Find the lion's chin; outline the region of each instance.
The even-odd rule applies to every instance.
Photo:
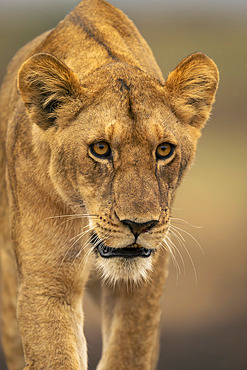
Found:
[[[111,285],[115,285],[122,282],[127,283],[131,283],[138,284],[144,281],[147,281],[149,273],[152,269],[152,262],[153,258],[152,254],[147,258],[138,257],[132,258],[122,258],[124,257],[116,258],[102,258],[100,257],[96,259],[96,265],[102,277],[105,282]]]

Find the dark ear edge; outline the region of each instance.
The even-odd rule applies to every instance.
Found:
[[[69,99],[75,99],[79,97],[80,91],[80,85],[79,80],[75,73],[71,70],[62,62],[57,58],[51,54],[42,52],[33,55],[23,63],[19,71],[17,83],[19,91],[26,106],[27,111],[33,121],[43,129],[47,129],[54,125],[59,108]]]
[[[211,58],[202,53],[194,53],[182,61],[169,75],[165,84],[167,95],[167,99],[175,115],[183,122],[191,125],[200,129],[204,126],[209,117],[212,106],[215,100],[215,95],[218,87],[219,75],[217,67]]]

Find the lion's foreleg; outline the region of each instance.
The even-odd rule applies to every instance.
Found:
[[[167,273],[167,259],[164,251],[164,255],[157,255],[154,264],[154,268],[149,278],[149,282],[144,283],[138,287],[125,287],[127,286],[116,287],[113,291],[108,287],[103,287],[103,354],[99,364],[97,370],[116,369],[122,370],[133,369],[148,370],[155,369],[158,358],[158,348],[159,328],[161,311],[160,302]]]
[[[78,369],[83,370],[87,369],[87,360],[86,341],[83,332],[83,322],[82,299],[83,290],[85,283],[82,278],[80,279],[73,276],[74,271],[54,270],[46,266],[39,262],[38,270],[31,267],[27,268],[22,267],[23,271],[20,277],[20,283],[18,297],[17,314],[20,331],[22,339],[26,365],[27,369]]]
[[[24,366],[24,360],[22,346],[16,315],[17,284],[17,276],[16,265],[12,248],[11,247],[10,242],[3,244],[1,250],[1,333],[3,346],[7,365],[9,370],[21,370]]]

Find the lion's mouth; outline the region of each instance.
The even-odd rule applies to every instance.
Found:
[[[138,257],[147,258],[151,256],[151,254],[156,250],[152,249],[149,249],[137,246],[130,246],[122,248],[114,248],[106,246],[98,237],[95,233],[93,236],[94,242],[93,240],[95,250],[99,253],[102,258],[117,258],[115,257],[132,258]]]
[[[140,247],[132,247],[118,248],[114,248],[108,247],[104,245],[99,245],[98,244],[97,249],[101,257],[106,258],[122,257],[127,258],[141,257],[144,258],[150,257],[152,251],[153,250]]]

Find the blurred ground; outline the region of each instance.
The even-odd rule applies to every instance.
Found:
[[[246,209],[247,183],[246,161],[247,157],[246,97],[247,75],[247,12],[230,13],[222,11],[194,12],[185,11],[177,7],[166,12],[165,7],[147,12],[143,9],[136,10],[119,1],[121,8],[127,11],[149,43],[165,76],[185,57],[192,52],[201,51],[212,57],[219,67],[221,78],[218,94],[212,117],[204,131],[199,146],[196,162],[179,190],[175,204],[174,217],[184,219],[192,224],[204,226],[199,229],[177,221],[176,225],[183,228],[197,239],[204,251],[204,256],[195,241],[185,233],[186,245],[193,259],[197,274],[197,285],[193,267],[187,252],[183,250],[186,272],[177,277],[175,266],[171,265],[170,274],[165,290],[159,370],[205,370],[245,370],[247,366],[247,299],[246,295],[247,273],[246,263],[247,257]],[[44,7],[41,0],[38,3],[16,9],[10,1],[7,7],[0,6],[0,81],[3,77],[7,63],[18,48],[40,33],[54,26],[73,6],[76,2],[72,1],[56,7],[49,3]],[[89,299],[86,305],[86,331],[89,344],[90,369],[94,369],[100,353],[100,312]],[[5,370],[4,365],[0,363],[0,369]]]

